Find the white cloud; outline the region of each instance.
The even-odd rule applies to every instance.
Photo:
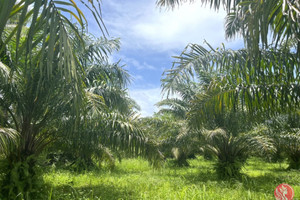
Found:
[[[105,23],[113,36],[121,36],[122,43],[123,48],[132,49],[151,49],[161,52],[172,51],[175,49],[181,49],[189,43],[197,43],[202,44],[205,39],[214,46],[220,46],[221,42],[225,42],[224,23],[225,11],[216,12],[208,7],[204,7],[201,3],[201,0],[191,4],[187,3],[182,5],[178,8],[166,11],[158,9],[155,4],[156,0],[125,1],[111,0],[103,3],[105,8],[108,9],[105,13],[112,9],[113,11],[104,16]]]
[[[129,93],[130,97],[134,99],[138,104],[141,108],[141,116],[144,117],[153,115],[154,113],[159,111],[159,109],[155,104],[162,100],[164,98],[166,98],[166,95],[162,95],[160,86],[155,88],[147,89],[133,89],[135,88],[129,89]],[[176,94],[170,94],[168,98],[176,98],[181,99],[181,97],[180,95],[175,93]]]
[[[143,80],[144,79],[142,75],[135,75],[133,76],[134,80]]]
[[[137,59],[124,56],[125,55],[120,55],[120,57],[124,63],[126,63],[127,68],[131,68],[133,67],[138,70],[155,70],[157,69],[153,66],[149,64],[144,61],[141,61],[143,62],[137,60]]]
[[[134,26],[133,29],[136,38],[140,38],[148,45],[154,45],[165,50],[167,50],[184,46],[188,43],[193,42],[202,43],[204,39],[210,41],[219,43],[223,41],[224,35],[223,28],[223,24],[225,13],[223,12],[218,13],[214,12],[209,9],[201,7],[200,3],[196,3],[194,4],[186,4],[177,9],[173,11],[164,12],[154,11],[152,16],[145,16],[145,18]],[[218,38],[218,41],[215,39]]]
[[[236,40],[232,42],[225,42],[224,20],[226,13],[222,11],[217,12],[209,8],[202,5],[200,0],[192,4],[185,4],[176,9],[167,11],[158,9],[155,4],[156,0],[109,0],[103,1],[102,8],[104,22],[111,36],[121,38],[122,53],[118,54],[118,59],[121,58],[128,70],[134,72],[134,78],[139,83],[138,87],[151,89],[130,89],[129,92],[132,98],[136,100],[141,107],[141,116],[149,116],[158,111],[154,104],[161,100],[161,92],[159,87],[157,87],[158,83],[146,81],[148,70],[154,70],[152,74],[159,74],[164,68],[156,61],[156,68],[149,58],[145,61],[146,55],[155,56],[159,56],[164,55],[169,57],[179,54],[188,43],[194,43],[203,44],[204,39],[214,47],[219,47],[223,41],[227,47],[236,48],[243,45],[241,40]],[[93,33],[99,35],[99,31]],[[111,60],[115,60],[113,55]]]
[[[158,111],[158,108],[154,106],[154,104],[161,100],[161,92],[160,88],[152,88],[150,89],[130,89],[129,92],[130,96],[138,103],[141,108],[141,115],[142,117],[151,116],[153,113]]]

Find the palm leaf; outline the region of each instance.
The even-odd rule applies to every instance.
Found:
[[[0,153],[5,154],[6,156],[11,152],[13,148],[17,146],[18,141],[19,137],[19,133],[16,130],[8,128],[0,128]]]
[[[208,116],[210,109],[217,113],[237,108],[246,109],[250,112],[264,112],[275,113],[284,110],[292,110],[299,106],[299,76],[294,72],[299,71],[299,65],[297,61],[297,54],[291,53],[284,50],[278,50],[260,51],[259,58],[257,61],[249,59],[246,50],[233,51],[229,49],[222,48],[204,52],[194,51],[194,47],[188,55],[184,49],[184,54],[177,58],[180,61],[178,65],[173,66],[173,71],[181,72],[175,74],[171,73],[167,74],[165,80],[172,85],[175,78],[177,82],[186,82],[186,77],[179,74],[188,74],[191,70],[195,71],[187,79],[190,80],[196,75],[200,83],[202,79],[206,80],[203,89],[198,91],[198,93],[192,101],[192,108],[190,114],[191,119],[195,117],[201,120],[205,120],[205,115]],[[167,90],[171,90],[172,88],[163,83],[163,87]],[[202,74],[212,74],[208,80],[205,75],[203,78]]]

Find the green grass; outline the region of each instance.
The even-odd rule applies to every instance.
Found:
[[[191,167],[179,168],[167,166],[159,170],[153,170],[146,161],[138,159],[127,159],[118,164],[113,171],[105,170],[82,173],[80,174],[62,170],[52,171],[44,174],[44,180],[47,186],[47,199],[101,199],[105,200],[116,199],[180,199],[184,200],[197,199],[213,200],[224,199],[251,199],[255,200],[274,199],[274,190],[276,186],[282,183],[288,183],[294,188],[295,194],[295,199],[300,200],[300,175],[299,171],[286,171],[287,164],[273,164],[264,162],[259,159],[255,158],[250,159],[243,170],[244,175],[241,181],[234,180],[224,181],[218,180],[213,169],[213,162],[204,160],[201,156],[198,159],[190,160]]]

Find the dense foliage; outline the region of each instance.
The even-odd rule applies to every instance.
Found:
[[[72,166],[76,169],[88,169],[94,165],[95,159],[101,162],[106,160],[113,165],[114,157],[114,152],[125,152],[130,155],[147,157],[153,163],[161,157],[154,144],[146,138],[140,129],[134,125],[136,104],[128,95],[126,88],[130,80],[129,74],[117,63],[108,63],[108,57],[112,52],[119,49],[119,41],[114,39],[106,39],[106,30],[100,14],[100,1],[80,1],[78,2],[94,15],[96,21],[104,36],[98,39],[91,36],[86,32],[87,22],[83,13],[74,1],[45,1],[23,0],[21,1],[0,1],[1,15],[0,28],[0,108],[1,152],[3,156],[1,167],[3,174],[1,188],[1,198],[16,199],[25,199],[38,198],[38,189],[41,185],[39,165],[46,162],[38,159],[40,155],[50,154],[50,163],[55,164],[53,157],[65,157],[63,163]],[[75,21],[68,19],[71,14]]]
[[[264,157],[265,161],[285,163],[288,169],[300,170],[300,117],[299,113],[300,91],[300,52],[299,21],[300,13],[299,2],[292,0],[247,1],[241,0],[201,0],[218,11],[223,5],[227,13],[226,21],[226,38],[243,37],[245,44],[245,49],[233,50],[224,47],[214,48],[206,42],[206,47],[196,44],[189,44],[175,60],[171,69],[165,71],[161,80],[164,99],[156,104],[161,110],[152,117],[140,118],[137,113],[139,106],[129,97],[127,88],[132,78],[119,62],[114,63],[110,62],[109,56],[120,49],[120,43],[118,39],[109,38],[101,16],[101,0],[62,1],[46,0],[0,0],[0,181],[1,199],[45,199],[43,191],[49,192],[51,200],[52,190],[47,191],[47,175],[43,177],[43,168],[49,169],[70,170],[74,173],[99,169],[97,166],[108,166],[112,171],[118,158],[140,157],[148,159],[153,166],[160,167],[165,157],[167,167],[190,166],[191,158],[199,158],[199,154],[210,160],[201,162],[199,166],[205,168],[205,162],[212,164],[209,169],[214,169],[217,177],[222,179],[233,178],[243,182],[247,187],[247,177],[243,168],[252,155]],[[88,23],[80,6],[92,14],[103,36],[97,39],[86,31]],[[172,8],[185,1],[177,0],[157,0],[158,5]],[[197,180],[197,174],[193,173],[185,179]],[[208,179],[215,176],[204,176]]]
[[[224,45],[216,49],[206,42],[207,48],[197,44],[189,44],[179,56],[174,56],[175,60],[171,69],[165,71],[162,80],[162,88],[167,97],[157,105],[162,106],[161,113],[170,112],[176,117],[181,116],[185,121],[189,130],[186,134],[198,141],[200,148],[209,149],[217,158],[216,169],[220,177],[232,177],[239,176],[239,171],[251,153],[251,149],[260,149],[259,154],[266,156],[283,153],[290,161],[290,168],[299,168],[298,160],[299,144],[299,132],[298,128],[299,118],[295,117],[299,111],[300,90],[299,46],[299,4],[295,1],[234,1],[202,0],[218,11],[224,5],[228,14],[226,18],[226,37],[231,38],[238,36],[242,36],[245,42],[245,49],[235,50],[227,49]],[[256,124],[263,124],[267,127],[266,121],[285,114],[290,119],[294,118],[294,122],[288,121],[280,125],[258,130]],[[159,6],[173,7],[185,1],[157,0]],[[194,132],[203,136],[195,139]],[[180,98],[170,98],[170,94]],[[273,37],[268,37],[271,32]]]

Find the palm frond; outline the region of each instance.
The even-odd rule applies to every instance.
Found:
[[[184,119],[188,110],[188,103],[180,99],[176,98],[169,99],[167,98],[157,103],[156,106],[158,106],[160,108],[159,113],[173,113],[173,115],[179,118],[180,118]]]
[[[208,5],[215,10],[219,10],[225,8],[227,12],[226,23],[226,36],[229,38],[234,38],[235,36],[242,35],[246,45],[250,53],[255,58],[258,52],[260,46],[267,48],[271,45],[275,44],[275,46],[284,44],[289,40],[295,38],[299,39],[299,26],[300,6],[298,2],[294,0],[272,1],[268,1],[254,0],[250,1],[236,0],[201,0],[202,4]],[[173,8],[187,2],[193,2],[193,0],[157,0],[156,4],[160,7]],[[300,46],[298,42],[296,49],[299,55]],[[273,36],[270,42],[270,32]]]
[[[96,153],[95,154],[96,158],[99,162],[101,165],[101,162],[105,162],[109,164],[110,168],[113,168],[115,165],[115,158],[113,154],[110,149],[105,147],[101,145],[99,145],[99,150],[94,152]]]
[[[94,85],[94,83],[100,82],[104,82],[109,85],[112,85],[117,87],[122,88],[126,86],[130,83],[130,76],[126,70],[121,66],[119,66],[119,63],[110,64],[108,63],[100,63],[96,64],[85,66],[86,76],[86,83],[89,87]]]
[[[6,156],[11,152],[13,148],[17,146],[18,141],[19,137],[19,133],[15,130],[10,128],[1,128],[0,126],[0,153],[5,154]]]
[[[209,51],[202,47],[203,46],[192,44],[190,44],[186,46],[186,47],[179,57],[173,57],[177,60],[173,62],[172,70],[166,70],[162,75],[166,77],[161,79],[163,91],[165,93],[167,93],[167,97],[170,94],[174,94],[177,90],[178,87],[184,83],[187,83],[183,85],[189,85],[189,83],[193,82],[193,79],[195,72],[194,70],[198,70],[194,67],[198,64],[199,59],[198,58],[202,56],[207,54]]]
[[[87,104],[87,108],[92,118],[96,116],[99,116],[101,113],[106,112],[108,111],[108,107],[107,107],[103,98],[103,97],[88,90],[89,91],[86,91]]]
[[[7,83],[10,77],[10,73],[11,71],[9,67],[0,61],[0,80],[2,84],[3,84]]]
[[[228,133],[223,129],[221,128],[217,128],[219,129],[209,130],[204,131],[206,136],[208,140],[214,140],[215,138],[219,138],[219,137],[223,138],[228,139],[229,137]]]
[[[227,13],[227,15],[225,21],[225,35],[227,39],[234,39],[234,38],[239,36],[243,36],[243,16],[240,15],[242,14],[237,13],[238,11],[234,12]]]
[[[200,113],[207,114],[206,110],[210,104],[212,109],[219,112],[225,109],[247,108],[251,112],[266,111],[273,112],[278,112],[283,109],[292,110],[299,105],[299,76],[294,72],[299,71],[299,65],[297,61],[297,55],[289,52],[276,50],[260,51],[260,57],[259,61],[252,61],[248,56],[246,50],[233,51],[229,49],[223,48],[209,51],[204,54],[201,52],[192,52],[187,56],[183,54],[178,59],[183,62],[174,67],[174,71],[188,70],[188,72],[180,72],[185,74],[192,70],[198,75],[199,82],[201,82],[201,71],[212,72],[211,79],[204,78],[209,81],[203,89],[203,92],[199,91],[196,99],[191,100],[194,107],[190,113],[195,112],[195,116],[203,117]],[[185,77],[175,75],[178,82],[186,82]],[[171,74],[166,77],[172,81],[174,78],[173,74]],[[192,63],[194,64],[186,69],[184,67]]]
[[[249,151],[251,151],[255,153],[257,156],[257,154],[266,155],[270,154],[276,151],[273,141],[269,138],[265,136],[259,135],[255,136],[247,135],[248,136],[244,136],[250,148],[249,147]]]
[[[101,37],[97,39],[89,35],[83,35],[82,37],[85,42],[84,46],[81,45],[81,41],[77,41],[78,43],[76,46],[77,50],[79,53],[79,59],[81,63],[84,66],[89,65],[98,65],[104,63],[108,63],[108,59],[111,54],[115,51],[118,51],[120,48],[120,43],[119,39],[108,39],[104,37]]]

